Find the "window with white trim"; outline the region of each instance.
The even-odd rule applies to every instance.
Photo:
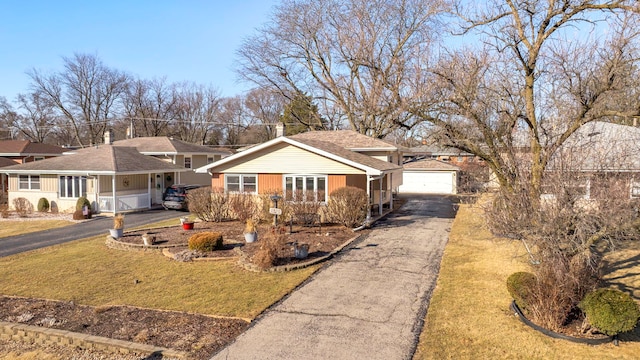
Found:
[[[225,190],[229,192],[242,192],[257,193],[257,175],[253,174],[225,174]]]
[[[287,201],[315,201],[326,202],[327,190],[327,175],[286,175],[285,178],[284,194]]]
[[[87,176],[59,176],[59,194],[60,198],[78,198],[82,196],[86,193],[87,185]]]
[[[640,180],[636,179],[632,179],[630,183],[630,197],[633,198],[640,198]]]
[[[19,189],[22,190],[39,190],[40,188],[40,179],[39,175],[19,175]]]
[[[190,169],[192,168],[192,158],[190,157],[185,156],[184,159],[184,167]]]

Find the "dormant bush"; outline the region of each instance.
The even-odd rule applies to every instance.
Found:
[[[26,198],[20,197],[18,198],[13,199],[13,205],[16,212],[20,217],[26,217],[30,214],[32,214],[34,210],[33,206]]]
[[[332,192],[329,197],[327,212],[330,221],[349,227],[355,227],[362,224],[365,220],[368,203],[367,195],[364,190],[354,187],[348,187],[350,186],[337,189]]]
[[[212,251],[222,249],[223,245],[223,237],[221,233],[215,232],[201,232],[191,236],[188,241],[188,245],[190,250],[194,250],[206,252],[207,251]]]
[[[254,194],[242,192],[243,193],[234,193],[229,195],[229,206],[234,216],[240,221],[245,224],[248,219],[255,219],[259,218],[260,208],[258,204],[258,198]]]
[[[189,207],[189,211],[202,220],[208,222],[220,222],[229,219],[229,196],[224,190],[220,188],[203,187],[192,190],[187,194]]]

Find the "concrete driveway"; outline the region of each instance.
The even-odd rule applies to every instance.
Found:
[[[0,238],[0,257],[7,256],[27,251],[85,238],[101,234],[108,235],[109,233],[108,229],[113,227],[113,217],[99,216],[93,219],[79,223],[60,228],[8,237]],[[147,211],[126,214],[125,219],[125,229],[140,226],[151,223],[172,218],[178,218],[187,214],[183,212],[162,210],[149,210]],[[25,221],[23,225],[28,226],[28,221]]]
[[[254,324],[233,343],[214,356],[213,359],[410,359],[415,351],[428,305],[438,274],[441,258],[455,213],[451,199],[443,196],[416,196],[410,198],[401,209],[377,224],[369,235],[359,241],[281,302],[273,306],[257,319]]]

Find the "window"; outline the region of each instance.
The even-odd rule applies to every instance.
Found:
[[[296,201],[315,201],[326,202],[327,186],[327,179],[325,175],[287,175],[285,178],[285,199]]]
[[[190,169],[192,168],[192,158],[190,157],[186,157],[185,155],[184,160],[184,167]]]
[[[87,180],[86,176],[61,176],[59,179],[59,196],[62,198],[78,198],[82,196],[86,193],[87,185]]]
[[[640,198],[640,180],[632,179],[630,185],[630,192],[631,198]]]
[[[225,187],[226,191],[231,192],[244,192],[257,193],[257,175],[253,174],[248,175],[246,174],[225,174]]]
[[[40,180],[39,175],[19,175],[19,189],[24,190],[39,190],[40,188]]]
[[[38,161],[43,160],[46,158],[42,156],[36,156],[35,158],[34,156],[34,161]]]
[[[213,157],[208,157],[207,160],[207,164],[210,164],[214,162],[215,161]]]

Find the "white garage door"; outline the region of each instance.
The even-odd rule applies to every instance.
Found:
[[[410,171],[404,170],[403,175],[403,183],[399,188],[400,193],[417,193],[440,194],[456,194],[455,180],[456,179],[455,172],[447,171]]]

